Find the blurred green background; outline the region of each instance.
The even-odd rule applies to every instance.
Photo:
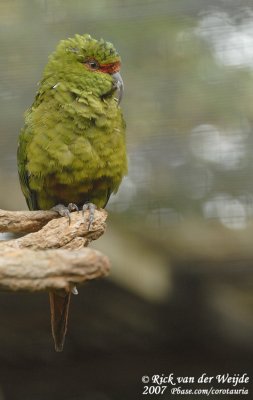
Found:
[[[108,206],[109,216],[107,233],[94,246],[110,256],[112,263],[112,273],[108,279],[87,284],[73,300],[68,333],[64,353],[54,353],[50,332],[48,300],[46,294],[0,294],[0,400],[18,399],[33,400],[109,400],[142,398],[141,376],[172,372],[184,376],[197,376],[205,372],[210,375],[246,372],[252,379],[253,333],[253,238],[253,158],[253,7],[251,1],[163,0],[50,0],[0,0],[0,208],[16,210],[27,208],[18,183],[16,160],[17,137],[22,126],[24,110],[32,103],[47,58],[60,39],[84,33],[113,42],[122,57],[122,75],[125,85],[125,94],[122,105],[127,125],[129,172],[116,196],[112,198]],[[169,390],[161,398],[170,398]]]

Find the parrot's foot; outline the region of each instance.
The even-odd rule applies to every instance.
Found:
[[[67,207],[62,204],[59,204],[51,208],[52,211],[56,211],[60,216],[67,217],[69,220],[69,225],[71,221],[70,214],[71,211],[79,211],[79,210],[76,204],[73,203],[69,203]]]
[[[94,216],[96,208],[96,205],[88,202],[89,203],[85,203],[82,208],[82,214],[84,218],[84,213],[87,209],[89,211],[88,226],[88,231],[90,230],[94,221]]]

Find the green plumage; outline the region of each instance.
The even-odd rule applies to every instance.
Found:
[[[120,63],[120,59],[112,44],[106,42],[93,39],[88,35],[77,35],[73,38],[61,41],[56,50],[50,57],[42,77],[34,103],[27,111],[25,115],[25,125],[20,134],[18,153],[18,168],[22,190],[26,199],[29,209],[48,209],[60,203],[67,205],[71,202],[76,204],[80,207],[86,202],[90,202],[99,207],[105,206],[112,192],[116,192],[123,177],[127,172],[127,166],[125,144],[125,126],[115,93],[116,89],[113,80],[112,74],[98,70],[92,71],[86,65],[87,60],[96,60],[101,67],[108,65]]]
[[[112,192],[116,192],[127,169],[125,142],[125,125],[115,92],[124,88],[119,74],[120,58],[112,44],[102,40],[98,41],[87,35],[77,36],[60,42],[56,50],[50,57],[38,89],[34,103],[25,113],[25,125],[20,134],[18,150],[18,167],[21,187],[30,210],[49,209],[59,204],[66,206],[70,203],[74,203],[80,208],[86,203],[93,203],[98,207],[104,207]],[[56,350],[62,351],[66,332],[71,291],[50,291],[51,324]]]

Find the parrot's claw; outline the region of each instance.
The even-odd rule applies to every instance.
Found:
[[[88,202],[89,203],[85,203],[82,208],[82,214],[84,218],[84,213],[87,209],[89,211],[88,226],[88,231],[90,230],[94,221],[94,216],[96,208],[96,205]],[[85,220],[86,222],[86,219]]]
[[[59,204],[51,208],[52,211],[56,211],[59,215],[63,217],[67,217],[69,221],[69,225],[71,221],[71,219],[70,215],[71,211],[79,211],[78,207],[73,203],[69,203],[67,207],[62,204]]]
[[[69,203],[67,208],[68,208],[69,211],[72,212],[70,211],[75,211],[79,212],[79,210],[76,204],[72,203]]]

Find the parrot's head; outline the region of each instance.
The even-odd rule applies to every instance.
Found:
[[[51,75],[55,73],[58,76],[62,76],[66,79],[71,79],[76,81],[83,82],[86,89],[90,89],[99,96],[109,92],[113,93],[116,89],[118,92],[118,102],[120,102],[123,94],[124,85],[120,73],[121,60],[119,55],[112,44],[101,39],[97,40],[88,35],[84,35],[76,35],[72,38],[60,41],[55,51],[50,57],[45,72]]]

